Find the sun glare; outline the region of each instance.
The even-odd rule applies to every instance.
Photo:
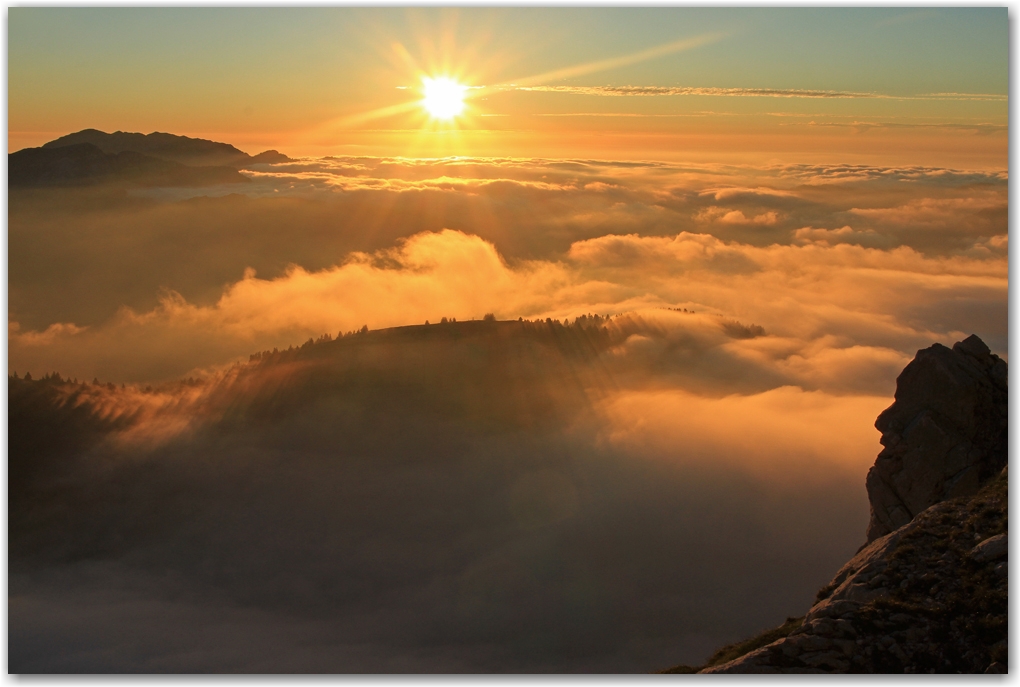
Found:
[[[430,78],[425,77],[423,81],[424,87],[424,97],[422,104],[431,116],[438,119],[450,119],[462,113],[464,108],[464,100],[468,87],[458,83],[446,77]]]

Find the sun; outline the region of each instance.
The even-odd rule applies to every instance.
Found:
[[[468,87],[458,83],[450,78],[442,77],[433,78],[423,77],[424,97],[421,103],[425,110],[433,117],[437,119],[447,120],[452,119],[463,112],[465,105],[464,101]]]

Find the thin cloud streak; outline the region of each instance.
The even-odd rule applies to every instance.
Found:
[[[609,113],[601,112],[574,112],[570,113],[537,113],[533,116],[546,117],[616,117],[639,118],[682,118],[705,117],[710,115],[702,113],[627,113],[615,112]]]
[[[809,126],[835,127],[842,128],[852,128],[861,132],[871,129],[940,129],[962,131],[972,131],[976,133],[985,135],[997,133],[1008,132],[1008,125],[1000,125],[988,123],[977,123],[973,124],[944,122],[944,123],[864,122],[859,121],[849,122],[826,122],[820,123],[812,121]]]
[[[833,98],[838,99],[861,98],[888,98],[893,97],[872,93],[865,93],[842,91],[829,91],[798,89],[734,88],[702,87],[623,86],[540,86],[527,87],[518,86],[515,90],[524,91],[569,93],[574,94],[616,97],[631,96],[709,96],[742,97],[814,98]]]
[[[936,93],[907,96],[883,94],[879,93],[831,90],[747,88],[649,86],[585,86],[545,85],[527,86],[516,84],[514,90],[530,92],[549,92],[610,97],[638,96],[643,97],[686,96],[749,97],[828,99],[931,100],[938,101],[1008,101],[1008,94]]]
[[[1007,102],[1009,98],[1008,94],[975,94],[949,92],[945,93],[939,93],[923,94],[916,97],[919,99],[959,100],[977,100],[1000,101]]]

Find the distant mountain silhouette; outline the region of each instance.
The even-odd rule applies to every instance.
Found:
[[[131,151],[109,153],[90,143],[80,143],[72,145],[24,149],[8,155],[8,188],[27,187],[79,186],[110,184],[133,187],[190,187],[249,182],[250,180],[230,166],[208,166],[196,167]]]
[[[213,141],[157,132],[146,134],[117,131],[111,134],[94,129],[87,129],[61,137],[42,146],[47,149],[51,149],[90,143],[106,154],[132,152],[196,167],[221,166],[240,168],[253,164],[283,162],[291,159],[273,149],[252,156],[228,144]]]

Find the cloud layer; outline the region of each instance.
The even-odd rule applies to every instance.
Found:
[[[27,195],[12,199],[10,368],[135,382],[162,379],[327,333],[435,321],[443,317],[573,317],[587,312],[616,313],[646,307],[684,307],[759,323],[776,336],[791,336],[805,349],[828,336],[837,350],[878,347],[897,351],[901,358],[933,340],[949,342],[963,333],[978,332],[999,352],[1005,351],[1006,176],[939,169],[792,165],[758,168],[598,162],[581,160],[452,159],[429,161],[345,157],[262,167],[248,195],[179,199],[162,191],[155,198],[57,204]]]
[[[160,189],[131,197],[90,190],[11,194],[9,367],[23,375],[58,371],[73,381],[11,379],[10,651],[12,671],[410,671],[652,671],[680,662],[697,663],[719,646],[777,623],[802,607],[862,541],[868,513],[863,477],[879,448],[873,419],[890,401],[897,375],[917,349],[977,333],[1002,355],[1007,347],[1007,173],[843,165],[704,166],[614,161],[456,158],[433,160],[346,157],[261,166],[243,191]]]
[[[184,375],[196,368],[225,363],[256,351],[367,327],[374,329],[451,318],[470,320],[491,312],[501,319],[574,317],[587,313],[614,314],[651,308],[682,308],[761,324],[771,335],[762,343],[747,344],[740,357],[769,368],[804,388],[838,388],[842,385],[889,391],[890,372],[917,349],[936,339],[949,343],[974,330],[1002,349],[1005,342],[1006,260],[995,255],[1004,247],[988,245],[983,257],[950,256],[928,257],[906,246],[890,250],[872,248],[874,234],[805,228],[797,231],[798,245],[754,246],[686,232],[670,238],[612,235],[575,242],[561,259],[506,262],[493,245],[475,236],[449,230],[413,236],[389,250],[352,254],[342,265],[314,271],[294,266],[275,279],[261,279],[250,271],[210,305],[197,305],[170,291],[153,311],[139,313],[125,308],[109,321],[87,328],[57,323],[40,332],[11,329],[11,367],[32,370],[58,369],[74,377],[143,382]],[[863,357],[875,359],[874,374],[861,376]]]

